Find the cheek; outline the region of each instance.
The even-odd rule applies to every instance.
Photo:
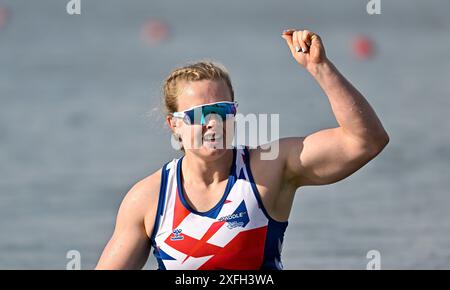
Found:
[[[180,129],[179,133],[181,134],[183,141],[193,143],[191,142],[197,139],[202,140],[202,126],[198,125],[187,125],[183,124],[183,125]]]
[[[227,120],[225,123],[225,130],[224,130],[226,146],[231,146],[232,143],[235,137],[236,123],[233,121],[235,120]]]

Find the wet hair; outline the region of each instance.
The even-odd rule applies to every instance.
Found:
[[[180,86],[179,88],[180,83],[186,82],[206,80],[217,81],[224,81],[229,89],[232,101],[234,101],[234,92],[229,75],[224,66],[218,63],[210,61],[200,61],[177,68],[172,71],[169,76],[165,79],[163,87],[163,101],[167,115],[177,111],[178,105],[177,99]]]

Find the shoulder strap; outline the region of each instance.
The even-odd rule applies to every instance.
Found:
[[[154,239],[159,227],[160,218],[164,213],[164,208],[166,193],[168,178],[170,167],[166,166],[171,162],[167,162],[162,168],[161,176],[161,180],[159,193],[157,210],[154,224],[151,236],[151,240],[154,245]]]

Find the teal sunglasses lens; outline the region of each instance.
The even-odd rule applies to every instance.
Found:
[[[186,111],[185,112],[185,121],[189,124],[199,124],[204,125],[206,122],[206,117],[211,114],[215,114],[221,117],[223,121],[226,120],[227,116],[236,114],[236,103],[218,103],[216,104],[207,105]]]

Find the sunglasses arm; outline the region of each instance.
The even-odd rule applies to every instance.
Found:
[[[184,112],[175,112],[171,114],[173,117],[178,118],[184,118],[185,114]]]

